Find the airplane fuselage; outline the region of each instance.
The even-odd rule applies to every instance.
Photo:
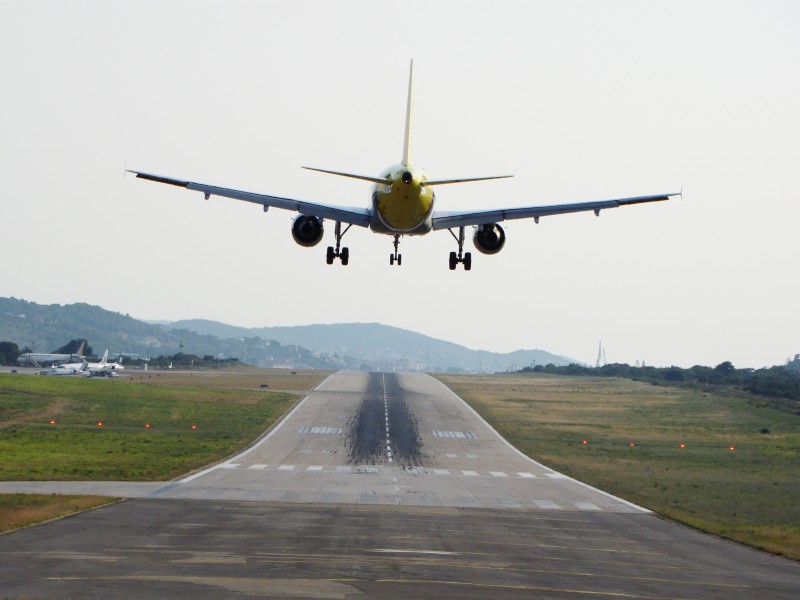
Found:
[[[380,174],[381,178],[387,178],[387,184],[379,183],[372,186],[372,206],[370,224],[370,229],[375,232],[397,235],[421,235],[430,232],[432,228],[432,216],[435,199],[433,188],[425,186],[427,175],[421,168],[410,165],[397,164],[388,168]]]

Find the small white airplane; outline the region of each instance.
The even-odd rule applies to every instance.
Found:
[[[39,375],[54,376],[74,376],[83,375],[86,371],[88,363],[86,362],[82,362],[78,363],[67,363],[58,365],[50,369],[39,371]]]
[[[117,358],[116,362],[108,363],[108,349],[106,349],[100,362],[96,363],[88,363],[84,372],[87,376],[115,376],[117,375],[116,371],[125,368],[122,364],[123,355],[121,355]]]
[[[425,171],[411,162],[413,64],[411,60],[409,79],[403,155],[401,163],[387,168],[378,177],[373,177],[323,169],[302,167],[310,170],[372,182],[370,206],[361,208],[341,207],[237,190],[131,170],[137,177],[202,192],[207,200],[213,195],[260,204],[265,212],[272,207],[298,212],[291,229],[294,240],[301,246],[312,247],[320,242],[324,234],[323,222],[326,218],[334,222],[335,247],[327,247],[326,262],[331,265],[337,257],[344,266],[349,263],[349,249],[341,246],[341,240],[351,226],[369,227],[373,232],[394,236],[394,251],[390,256],[390,264],[401,265],[401,255],[398,251],[400,236],[423,235],[437,230],[448,229],[458,245],[458,251],[449,253],[449,269],[455,271],[457,264],[463,264],[465,270],[471,270],[472,257],[470,252],[464,253],[465,227],[474,227],[473,244],[477,250],[485,254],[495,254],[504,247],[506,236],[500,222],[514,219],[533,218],[537,224],[543,216],[589,211],[598,216],[601,210],[623,206],[667,200],[681,192],[558,205],[518,207],[463,211],[435,211],[434,187],[449,184],[505,178],[511,175],[499,176],[429,180]]]

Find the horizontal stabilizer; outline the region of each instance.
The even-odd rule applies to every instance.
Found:
[[[367,181],[378,184],[384,184],[391,183],[389,179],[385,178],[366,176],[329,170],[322,169],[303,166],[303,169],[341,176]]]
[[[425,181],[423,185],[429,186],[450,184],[459,183],[480,181],[497,179],[510,178],[514,175],[504,175],[502,176],[479,177],[477,178],[465,178],[445,180],[433,181]]]

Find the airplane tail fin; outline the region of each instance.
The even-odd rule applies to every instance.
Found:
[[[413,70],[413,58],[410,64],[407,104],[406,119],[405,129],[404,146],[402,162],[403,166],[409,166],[411,163],[411,146],[412,104]]]
[[[101,365],[105,365],[107,364],[108,354],[109,353],[108,349],[106,349],[100,362]]]

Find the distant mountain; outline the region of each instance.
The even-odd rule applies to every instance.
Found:
[[[138,354],[143,357],[183,353],[220,358],[237,358],[244,362],[260,366],[283,366],[295,368],[312,368],[382,370],[454,370],[484,372],[504,371],[536,364],[564,365],[576,361],[540,350],[521,350],[505,354],[474,350],[407,330],[374,323],[360,323],[287,327],[243,328],[205,320],[148,323],[100,307],[82,303],[67,305],[42,305],[14,298],[0,298],[0,341],[10,341],[38,352],[52,351],[73,339],[86,338],[97,354],[108,348],[113,353]]]
[[[237,358],[246,363],[261,366],[282,366],[302,368],[343,368],[349,366],[330,358],[318,355],[306,349],[283,345],[258,338],[238,339],[223,339],[190,331],[145,323],[129,316],[105,310],[99,307],[81,303],[69,305],[42,305],[13,298],[0,298],[0,341],[13,341],[21,348],[28,347],[37,352],[50,352],[73,339],[86,338],[95,352],[101,353],[107,348],[113,353],[137,354],[142,357],[174,354],[178,352],[218,358]]]
[[[467,371],[492,372],[520,368],[534,364],[547,364],[564,365],[578,361],[537,349],[521,350],[510,353],[497,353],[481,350],[476,350],[407,330],[375,323],[356,323],[283,327],[244,328],[206,320],[181,320],[168,326],[223,338],[239,338],[258,337],[307,348],[319,353],[334,356],[349,356],[361,361],[384,363],[414,370],[437,370],[458,369]]]

